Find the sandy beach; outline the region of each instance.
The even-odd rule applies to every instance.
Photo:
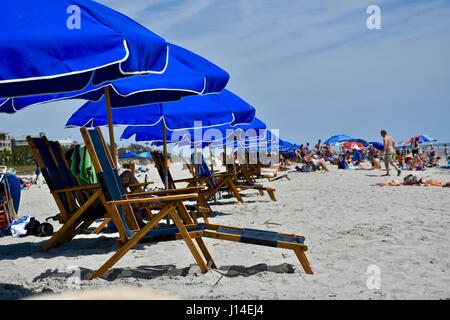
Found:
[[[219,268],[202,275],[183,241],[176,241],[153,244],[140,244],[123,257],[103,279],[78,280],[89,272],[96,269],[116,251],[115,234],[83,235],[66,244],[47,253],[38,253],[37,249],[48,239],[30,236],[22,238],[4,237],[0,239],[0,299],[48,297],[43,294],[64,294],[71,297],[79,291],[117,288],[115,299],[128,298],[122,287],[140,288],[136,293],[143,298],[168,297],[186,299],[450,299],[450,188],[409,186],[393,187],[381,187],[374,184],[390,180],[380,171],[337,170],[334,166],[329,173],[290,173],[291,181],[283,180],[263,183],[275,187],[278,201],[274,202],[251,191],[243,191],[245,203],[241,205],[232,199],[222,199],[213,205],[212,223],[304,234],[309,248],[307,254],[315,275],[306,275],[292,252],[279,249],[209,239],[205,240]],[[20,215],[31,215],[41,222],[58,211],[46,185],[40,184],[22,192]],[[423,178],[450,181],[450,170],[432,168],[416,174]],[[380,272],[380,289],[368,288],[368,266],[376,266]],[[178,164],[173,164],[171,170],[175,177],[187,177],[189,173]],[[150,167],[149,178],[162,188],[155,169]],[[61,225],[51,222],[56,230]],[[154,296],[145,292],[157,292]]]

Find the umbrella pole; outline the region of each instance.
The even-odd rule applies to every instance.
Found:
[[[163,141],[163,155],[164,161],[163,159],[164,165],[163,163],[164,169],[164,186],[167,191],[169,189],[168,172],[168,166],[167,147],[167,132],[165,124],[164,118],[162,119]],[[167,216],[166,221],[167,225],[170,225],[170,216]]]
[[[223,158],[225,162],[223,165],[225,165],[226,170],[228,173],[227,160],[226,149],[226,145],[225,143],[223,144],[224,156]]]
[[[162,120],[163,130],[163,146],[164,166],[164,183],[166,191],[168,188],[169,190],[168,175],[168,165],[167,146],[167,132],[164,119]]]
[[[109,135],[111,147],[111,152],[115,166],[117,166],[117,156],[115,142],[113,126],[112,111],[110,97],[109,86],[106,86],[104,90],[106,99],[106,105],[108,121],[108,125]]]
[[[214,161],[212,153],[212,149],[210,145],[209,148],[210,155],[211,167],[211,173],[214,178],[214,165],[213,163]],[[214,200],[215,204],[217,202],[216,195],[214,192]]]
[[[195,142],[194,145],[194,173],[195,177],[198,177],[197,159],[197,146]]]

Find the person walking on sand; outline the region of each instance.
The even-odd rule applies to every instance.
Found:
[[[383,176],[390,176],[389,169],[389,165],[392,165],[397,171],[397,176],[400,176],[401,172],[401,171],[395,164],[393,160],[393,158],[395,155],[395,142],[393,138],[387,134],[386,130],[381,130],[381,136],[383,137],[384,151],[384,159],[386,170],[386,174]]]

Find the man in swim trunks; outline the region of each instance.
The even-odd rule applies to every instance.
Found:
[[[390,175],[389,170],[389,165],[391,164],[397,171],[397,176],[400,176],[401,172],[401,171],[395,164],[393,160],[393,158],[395,155],[395,142],[393,138],[387,134],[386,130],[381,130],[381,136],[383,137],[384,151],[384,159],[386,170],[386,174],[383,176],[388,176]]]

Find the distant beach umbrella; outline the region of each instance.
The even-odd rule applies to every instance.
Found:
[[[384,146],[383,143],[379,142],[369,142],[369,145],[371,145],[376,149],[381,151],[384,150]]]
[[[150,152],[144,152],[137,154],[138,159],[139,158],[146,159],[151,159],[151,155]]]
[[[432,142],[436,142],[437,140],[427,135],[421,134],[413,137],[418,139],[418,143]],[[411,139],[409,139],[403,143],[403,146],[411,145]]]
[[[344,149],[350,149],[363,150],[365,149],[364,145],[359,142],[351,141],[343,144],[342,147]]]
[[[368,147],[369,146],[369,142],[365,141],[367,140],[361,139],[352,139],[351,141],[357,142],[362,144],[364,147]]]
[[[338,143],[346,142],[347,141],[354,140],[354,138],[350,136],[343,134],[339,134],[337,135],[333,135],[323,142],[324,145],[334,145]]]
[[[131,152],[123,154],[118,158],[122,159],[137,158],[138,156],[137,154],[133,152]]]
[[[94,1],[88,0],[1,0],[0,11],[3,15],[0,41],[0,98],[4,98],[81,90],[89,84],[99,84],[105,81],[113,80],[132,75],[163,72],[167,64],[167,46],[165,40],[126,16]]]

